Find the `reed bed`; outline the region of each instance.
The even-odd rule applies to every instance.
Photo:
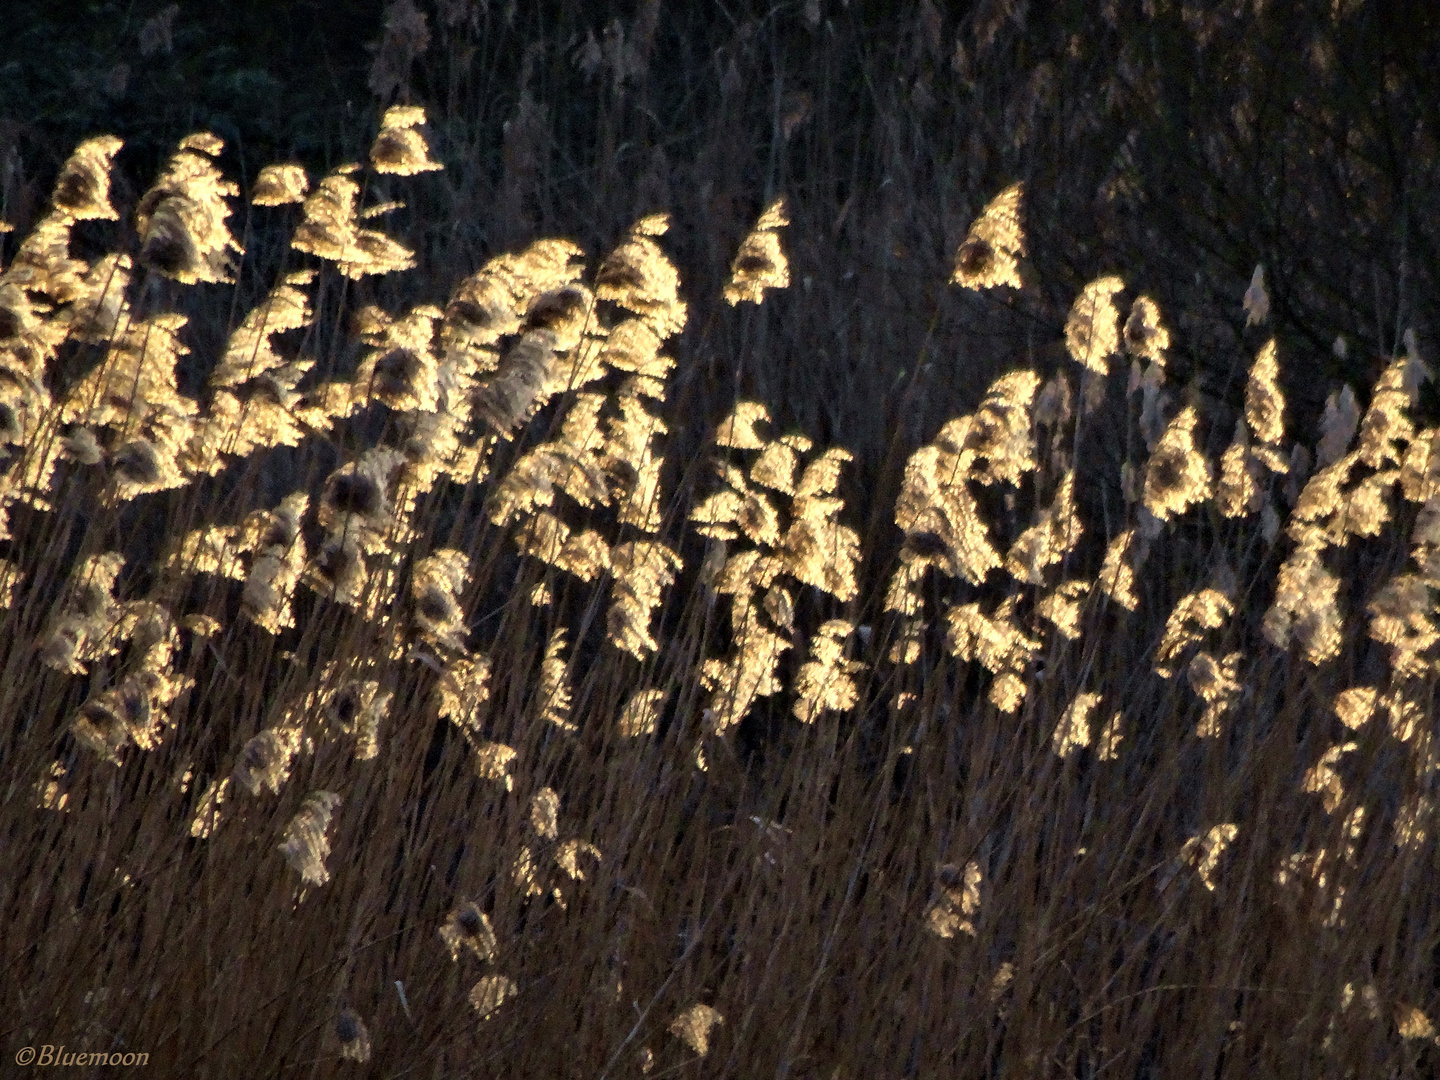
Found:
[[[208,131],[186,137],[125,217],[114,251],[82,257],[71,233],[122,217],[110,199],[116,137],[78,146],[0,276],[0,600],[1,827],[5,1053],[48,1044],[79,1054],[145,1053],[156,1075],[625,1076],[1425,1077],[1440,1063],[1434,691],[1440,651],[1440,428],[1419,426],[1417,401],[1430,371],[1411,332],[1370,386],[1336,390],[1315,430],[1288,423],[1280,373],[1292,359],[1271,334],[1264,270],[1243,289],[1245,392],[1235,407],[1171,380],[1172,316],[1120,275],[1091,280],[1047,333],[968,406],[910,446],[897,429],[863,471],[848,446],[785,423],[786,402],[741,396],[710,416],[673,353],[692,315],[662,207],[639,217],[598,256],[561,237],[519,242],[420,299],[387,302],[425,253],[386,224],[436,161],[424,108],[388,108],[366,160],[314,177],[293,163],[266,167],[244,191],[219,168],[224,143]],[[776,296],[790,289],[791,200],[773,196],[733,252],[720,296],[753,364]],[[999,189],[956,246],[948,290],[987,300],[1027,287],[1027,186]],[[923,395],[923,358],[910,357],[899,385],[902,412]],[[258,261],[271,277],[253,302],[238,282]],[[224,303],[232,313],[218,339],[205,322]]]

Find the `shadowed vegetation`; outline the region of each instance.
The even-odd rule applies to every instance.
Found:
[[[12,167],[0,297],[0,830],[6,1052],[49,1043],[83,1053],[147,1052],[156,1075],[696,1076],[1417,1077],[1440,1064],[1435,689],[1440,653],[1440,428],[1432,425],[1424,123],[1403,176],[1271,161],[1288,124],[1349,124],[1261,94],[1262,80],[1172,85],[1186,62],[1261,66],[1295,28],[1282,11],[1231,15],[1157,4],[1028,24],[1021,4],[980,4],[959,22],[924,3],[876,41],[849,7],[809,3],[730,26],[650,6],[598,27],[564,4],[544,26],[475,5],[388,5],[365,77],[382,104],[362,146],[338,140],[257,162],[215,123],[179,135],[131,188],[123,135],[89,134],[41,180]],[[1305,22],[1309,52],[1274,79],[1345,79],[1333,50],[1375,32],[1352,4]],[[1180,146],[1208,162],[1211,204],[1155,186],[1161,155]],[[1378,62],[1375,113],[1430,106],[1404,88],[1422,41]],[[1285,190],[1245,236],[1225,208],[1257,192]],[[167,57],[186,16],[156,9],[143,39]],[[1183,118],[1202,95],[1232,95],[1222,124],[1197,129]],[[1373,115],[1340,139],[1359,157],[1397,120]],[[509,43],[500,93],[474,57]],[[981,117],[964,142],[937,135]]]

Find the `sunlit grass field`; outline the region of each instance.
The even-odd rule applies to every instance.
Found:
[[[596,253],[558,236],[515,245],[429,295],[396,290],[426,254],[392,228],[420,174],[438,170],[423,108],[388,109],[367,160],[319,176],[279,163],[242,188],[221,171],[218,136],[189,135],[124,218],[110,200],[116,137],[85,141],[59,172],[47,212],[9,244],[0,284],[0,831],[4,1054],[51,1043],[79,1053],[148,1052],[151,1075],[994,1077],[1429,1077],[1439,1064],[1435,685],[1440,652],[1440,432],[1412,419],[1429,369],[1412,332],[1371,384],[1332,393],[1316,430],[1290,423],[1279,382],[1294,358],[1271,336],[1264,269],[1234,288],[1245,322],[1243,408],[1169,377],[1174,317],[1125,276],[1100,276],[972,402],[909,446],[903,429],[937,357],[888,357],[901,407],[882,456],[862,469],[843,435],[787,426],[788,402],[739,397],[712,414],[671,351],[692,315],[663,205]],[[791,200],[776,194],[732,253],[719,309],[748,347],[711,368],[762,362],[768,312],[790,280]],[[1002,299],[1028,286],[1027,185],[999,189],[970,226],[939,289]],[[85,255],[76,232],[112,221],[122,243]],[[257,260],[274,272],[255,301],[239,283]]]

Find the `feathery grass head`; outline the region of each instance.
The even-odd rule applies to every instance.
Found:
[[[1031,431],[1030,407],[1041,381],[1034,371],[1018,371],[1002,376],[991,385],[970,425],[963,446],[986,464],[972,471],[975,482],[988,486],[997,483],[1020,484],[1026,474],[1036,468],[1034,457],[1035,444]]]
[[[209,839],[221,822],[224,807],[230,793],[231,780],[228,776],[219,780],[211,780],[197,802],[189,828],[190,835],[197,839]]]
[[[320,501],[319,522],[331,534],[353,529],[356,541],[367,551],[378,551],[384,544],[383,534],[388,524],[392,506],[392,481],[404,458],[397,450],[387,447],[377,447],[366,451],[358,460],[341,467],[326,480]]]
[[[302,165],[281,163],[264,166],[257,177],[251,193],[251,200],[254,205],[268,207],[303,203],[309,188],[309,180]]]
[[[433,327],[441,317],[440,309],[422,304],[386,325],[375,347],[362,360],[354,376],[352,397],[357,403],[375,399],[398,412],[435,412],[440,404],[439,361],[432,350]]]
[[[801,667],[795,682],[796,700],[793,709],[794,715],[803,723],[812,723],[826,710],[845,712],[853,708],[858,699],[854,676],[863,670],[863,664],[845,658],[845,642],[854,631],[854,624],[844,619],[832,619],[822,624],[811,641],[809,658]]]
[[[1342,643],[1341,618],[1337,603],[1340,580],[1324,565],[1323,552],[1327,542],[1313,531],[1302,535],[1300,543],[1279,569],[1275,601],[1264,615],[1263,630],[1266,639],[1279,648],[1287,648],[1293,636],[1299,639],[1311,664],[1320,664],[1338,654]]]
[[[725,485],[692,510],[691,519],[698,523],[697,532],[717,540],[733,540],[743,534],[753,543],[766,547],[775,545],[780,539],[779,515],[770,497],[763,492],[752,489],[744,473],[733,465],[718,464],[717,469]]]
[[[348,528],[343,528],[327,536],[312,559],[307,563],[302,576],[302,582],[323,596],[350,607],[358,606],[367,583],[369,572],[361,542]]]
[[[622,737],[635,738],[654,734],[657,730],[660,713],[667,696],[665,691],[653,688],[635,691],[626,701],[617,724],[617,728]]]
[[[1020,675],[1041,646],[1041,642],[1024,634],[1014,618],[1015,600],[1013,596],[1001,602],[991,615],[986,615],[978,602],[951,606],[945,613],[947,628],[946,643],[951,654],[963,660],[977,662],[997,677],[992,684],[990,699],[1002,712],[1015,712],[1029,689]]]
[[[744,301],[760,304],[767,288],[787,288],[790,282],[788,261],[780,245],[779,230],[790,223],[785,214],[785,199],[776,200],[760,217],[755,227],[745,238],[731,266],[731,276],[722,293],[732,307]]]
[[[619,521],[650,533],[659,532],[663,519],[661,472],[664,462],[656,442],[667,430],[666,426],[646,408],[640,397],[641,386],[636,384],[644,375],[623,384],[619,397],[619,415],[607,420],[605,436],[599,455],[599,464],[609,479],[609,495],[617,506]],[[603,483],[594,501],[606,502]]]
[[[803,583],[825,592],[843,602],[853,600],[858,591],[857,572],[861,559],[860,538],[854,530],[833,520],[842,507],[840,499],[800,498],[792,505],[793,521],[779,542],[780,557],[787,572]]]
[[[493,377],[477,389],[473,403],[476,412],[495,433],[508,436],[542,403],[541,394],[549,380],[556,358],[556,340],[554,334],[546,330],[534,330],[524,334],[503,353],[499,369]]]
[[[507,1000],[519,993],[515,981],[503,975],[493,974],[482,977],[471,989],[468,996],[469,1002],[481,1019],[489,1019]]]
[[[1130,561],[1135,538],[1135,529],[1124,531],[1112,539],[1107,546],[1103,564],[1097,583],[1102,591],[1112,600],[1127,611],[1134,611],[1138,605],[1138,599],[1134,594],[1134,569]]]
[[[326,739],[347,739],[353,746],[353,758],[357,761],[375,760],[379,753],[379,726],[388,714],[394,696],[392,691],[383,689],[375,679],[341,678],[337,685],[333,683],[308,706],[312,712],[317,706],[324,723]]]
[[[975,452],[964,449],[971,418],[945,425],[934,443],[915,452],[906,466],[901,492],[895,504],[895,523],[907,534],[906,549],[902,551],[902,562],[915,569],[906,573],[912,578],[926,566],[934,566],[946,573],[978,585],[990,571],[1003,564],[991,541],[973,494],[968,490],[969,466]]]
[[[112,594],[116,580],[126,560],[119,552],[107,552],[89,557],[71,572],[62,595],[60,606],[40,640],[39,657],[44,666],[74,674],[83,674],[94,660],[111,653],[121,608]]]
[[[566,287],[578,280],[581,272],[576,260],[584,253],[569,240],[543,239],[533,243],[520,253],[502,255],[492,259],[457,285],[445,310],[442,339],[448,349],[484,348],[495,345],[501,338],[518,332],[532,303],[543,294]]]
[[[1376,687],[1351,687],[1340,692],[1335,698],[1334,711],[1345,727],[1353,731],[1361,729],[1373,717],[1378,701],[1378,692]]]
[[[1101,374],[1107,373],[1110,359],[1120,348],[1119,314],[1112,297],[1124,289],[1124,281],[1117,276],[1105,276],[1087,284],[1072,306],[1065,327],[1066,346],[1072,358],[1089,370]]]
[[[680,282],[678,273],[654,239],[669,230],[668,214],[655,214],[643,218],[633,225],[624,241],[603,261],[597,273],[595,293],[599,299],[611,301],[649,321],[654,332],[664,339],[684,328],[687,306],[678,296]]]
[[[1345,455],[1359,425],[1361,414],[1353,391],[1349,385],[1344,385],[1339,392],[1333,392],[1328,396],[1320,424],[1321,437],[1316,448],[1316,465],[1322,468],[1335,464]]]
[[[1082,579],[1063,582],[1036,602],[1035,613],[1055,626],[1056,630],[1067,640],[1077,640],[1081,635],[1082,599],[1091,592],[1092,584]]]
[[[96,344],[108,344],[132,317],[131,307],[126,297],[133,265],[130,256],[123,254],[109,254],[97,260],[84,275],[69,308],[62,312],[56,323],[62,323],[71,339]]]
[[[1246,420],[1259,443],[1278,444],[1284,435],[1283,421],[1284,399],[1277,382],[1279,372],[1275,339],[1271,338],[1262,348],[1251,369],[1246,387],[1245,400]]]
[[[443,168],[440,164],[430,160],[428,143],[418,128],[426,123],[425,111],[422,107],[397,105],[389,108],[383,117],[380,130],[370,150],[370,161],[378,173],[407,176]]]
[[[451,911],[439,932],[454,961],[458,962],[462,951],[468,951],[481,961],[491,961],[497,953],[498,943],[489,918],[474,901],[466,901]]]
[[[554,335],[556,351],[568,352],[580,344],[583,332],[593,320],[594,297],[583,285],[573,283],[539,293],[526,307],[521,332],[546,331]]]
[[[258,377],[287,363],[286,358],[275,352],[272,340],[276,335],[310,325],[313,316],[308,297],[301,289],[310,282],[310,274],[298,274],[274,287],[262,302],[247,312],[240,325],[231,334],[221,361],[210,374],[208,381],[212,387],[233,386]]]
[[[758,423],[770,424],[769,411],[760,403],[748,401],[738,401],[730,415],[717,427],[716,438],[718,446],[744,450],[761,449],[768,445],[768,440],[757,433],[754,426]]]
[[[708,1054],[711,1033],[717,1025],[723,1024],[724,1018],[719,1012],[709,1006],[697,1003],[676,1017],[669,1027],[671,1033],[702,1058]]]
[[[136,209],[136,223],[140,238],[139,264],[186,284],[231,281],[232,254],[244,254],[225,223],[231,212],[224,198],[239,195],[238,186],[225,180],[213,161],[223,148],[223,141],[208,132],[188,136],[169,160],[157,181],[142,197]]]
[[[1077,544],[1083,529],[1074,501],[1074,470],[1069,470],[1062,479],[1052,503],[1043,513],[1040,520],[1019,536],[1006,556],[1005,569],[1019,580],[1036,585],[1044,583],[1044,570],[1062,560]]]
[[[223,564],[230,559],[235,548],[254,552],[251,564],[244,576],[241,611],[257,625],[272,635],[294,623],[289,601],[305,567],[307,548],[299,526],[309,504],[309,496],[301,491],[287,496],[274,511],[258,510],[247,516],[243,530],[244,535],[239,544],[226,544],[216,554],[217,569],[224,573]],[[197,560],[196,569],[204,568]]]
[[[84,261],[71,258],[69,252],[71,232],[76,220],[58,208],[43,216],[23,239],[4,275],[5,282],[45,296],[56,303],[66,303],[84,293],[84,278],[88,268]]]
[[[1185,511],[1191,504],[1204,501],[1211,494],[1211,476],[1209,464],[1194,445],[1194,430],[1198,422],[1198,415],[1193,407],[1185,406],[1168,425],[1148,463],[1145,475],[1143,498],[1145,509],[1162,522]]]
[[[126,501],[139,495],[180,487],[188,482],[177,461],[178,442],[188,434],[189,425],[182,425],[179,431],[169,427],[158,428],[153,437],[138,437],[122,443],[109,456],[113,497],[118,501]]]
[[[574,733],[579,729],[571,720],[572,694],[569,678],[569,665],[562,655],[566,642],[567,633],[565,627],[559,627],[551,634],[542,660],[539,681],[535,696],[538,707],[538,719],[567,733]],[[558,811],[558,795],[554,806]],[[543,789],[553,793],[550,788]]]
[[[115,136],[105,135],[83,141],[62,166],[52,194],[52,205],[59,211],[76,220],[118,220],[118,215],[109,201],[110,175],[115,155],[123,145],[123,141]]]
[[[233,770],[232,778],[252,794],[257,796],[263,787],[277,794],[288,780],[293,759],[301,750],[302,739],[299,729],[293,727],[265,728],[247,742]]]
[[[967,288],[984,289],[1004,285],[1021,288],[1018,259],[1025,254],[1025,243],[1019,215],[1023,184],[1016,182],[994,197],[972,224],[966,238],[957,250],[952,281]]]
[[[707,732],[721,737],[746,717],[758,698],[773,696],[784,687],[777,676],[777,667],[782,654],[792,646],[785,637],[764,625],[748,591],[736,595],[732,610],[732,633],[739,645],[728,659],[707,659],[701,671],[701,682],[709,691],[705,712]]]
[[[1218,882],[1217,870],[1225,851],[1238,835],[1238,827],[1233,823],[1225,823],[1213,827],[1204,834],[1187,840],[1179,856],[1181,862],[1194,867],[1206,889],[1212,892],[1217,888]]]
[[[334,1029],[335,1035],[340,1045],[340,1058],[363,1063],[368,1062],[372,1051],[369,1032],[363,1021],[352,1008],[344,1008],[335,1017]]]
[[[1077,694],[1065,711],[1055,729],[1052,739],[1052,748],[1055,754],[1063,758],[1071,757],[1081,748],[1091,743],[1089,719],[1091,713],[1100,700],[1102,694],[1083,692]]]
[[[1169,678],[1177,671],[1176,659],[1183,650],[1203,640],[1204,631],[1218,629],[1235,611],[1231,600],[1216,588],[1205,588],[1185,595],[1175,606],[1168,618],[1164,635],[1156,653],[1155,670],[1164,677]]]
[[[1162,323],[1158,304],[1149,297],[1142,295],[1135,300],[1123,329],[1123,341],[1126,352],[1137,359],[1164,366],[1166,350],[1170,347],[1170,333]]]
[[[331,852],[327,834],[334,813],[343,800],[338,794],[326,791],[315,791],[307,796],[300,810],[287,826],[284,841],[278,848],[306,885],[322,885],[328,882],[330,874],[324,862]]]
[[[354,171],[355,166],[342,166],[323,179],[315,190],[303,200],[303,221],[295,231],[291,245],[294,249],[337,262],[346,258],[354,244],[356,225],[356,205],[359,195],[359,186],[347,175]]]
[[[560,806],[560,797],[553,788],[544,787],[532,797],[529,820],[531,829],[541,838],[552,839],[558,837],[558,814]]]
[[[354,279],[390,273],[411,268],[415,265],[413,252],[379,231],[361,227],[357,209],[360,187],[350,176],[359,166],[346,165],[338,168],[322,180],[316,189],[305,198],[302,209],[302,220],[292,237],[291,246],[295,249],[334,263],[342,275]]]
[[[649,627],[654,611],[660,606],[663,590],[671,584],[683,564],[680,556],[666,545],[651,541],[628,541],[615,546],[611,553],[611,568],[614,578],[611,606],[607,615],[607,642],[639,659],[643,659],[660,648]]]
[[[1369,467],[1377,469],[1388,463],[1398,463],[1401,459],[1401,448],[1414,438],[1414,428],[1406,412],[1416,398],[1416,386],[1411,382],[1415,369],[1411,357],[1399,357],[1387,366],[1375,386],[1370,406],[1362,418],[1356,452],[1359,460]]]
[[[44,309],[36,304],[21,285],[11,281],[5,281],[0,287],[0,339],[17,339],[34,336],[46,322],[41,316]],[[30,357],[16,348],[22,343],[17,341],[7,349],[7,370],[13,370],[17,367],[29,373],[34,372],[37,365]]]
[[[926,911],[925,924],[928,931],[944,939],[954,938],[959,932],[976,938],[977,931],[973,921],[980,908],[980,888],[983,882],[983,873],[978,863],[972,860],[962,868],[955,864],[947,863],[936,868],[936,888],[938,896]]]
[[[1263,265],[1257,264],[1243,298],[1243,309],[1246,316],[1246,326],[1261,324],[1269,320],[1270,300],[1265,286]]]
[[[1216,488],[1216,504],[1224,517],[1237,517],[1261,510],[1264,493],[1259,482],[1264,478],[1259,458],[1251,452],[1248,433],[1244,420],[1237,420],[1234,437],[1221,459],[1221,475]]]
[[[1199,651],[1191,660],[1187,668],[1187,677],[1191,687],[1205,703],[1205,710],[1197,725],[1195,734],[1199,738],[1218,738],[1223,734],[1220,722],[1236,702],[1243,688],[1238,676],[1238,668],[1244,654],[1232,651],[1219,661],[1208,652]]]
[[[470,737],[475,731],[475,714],[489,699],[490,662],[485,656],[458,656],[450,659],[443,668],[435,689],[438,717],[451,719]]]
[[[609,331],[601,348],[599,360],[614,369],[662,379],[666,377],[675,364],[673,359],[660,353],[662,339],[648,321],[640,318],[630,318],[622,321]]]
[[[416,563],[412,585],[416,622],[426,636],[457,651],[463,651],[463,642],[467,629],[464,624],[464,613],[458,601],[469,579],[469,557],[463,552],[452,549],[442,549]]]

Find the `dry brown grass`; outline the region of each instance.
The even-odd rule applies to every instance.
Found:
[[[0,565],[0,758],[5,1045],[146,1051],[161,1075],[335,1075],[355,1065],[385,1076],[1425,1076],[1438,1060],[1435,675],[1440,657],[1440,432],[1410,419],[1425,367],[1413,350],[1390,359],[1364,410],[1337,398],[1321,438],[1285,427],[1275,342],[1251,339],[1244,413],[1212,416],[1167,381],[1164,313],[1113,275],[1092,282],[1046,332],[1072,359],[1011,371],[870,485],[850,482],[851,453],[772,422],[782,402],[744,399],[704,421],[676,400],[673,345],[690,318],[664,214],[646,212],[597,260],[561,238],[522,244],[447,283],[448,293],[387,306],[374,281],[409,271],[425,254],[383,224],[409,175],[435,168],[422,110],[387,111],[367,167],[343,166],[313,184],[290,168],[263,173],[250,199],[292,236],[268,290],[212,352],[188,336],[186,310],[244,266],[214,135],[188,137],[136,208],[127,247],[89,261],[70,252],[73,223],[107,218],[113,140],[86,143],[0,278],[4,560]],[[788,287],[786,205],[774,201],[731,255],[723,294],[753,364],[773,290]],[[1018,185],[992,201],[953,253],[956,288],[1013,288],[1024,279],[1024,207]],[[1118,486],[1093,462],[1117,441],[1125,450]],[[1218,463],[1197,435],[1235,430]]]

